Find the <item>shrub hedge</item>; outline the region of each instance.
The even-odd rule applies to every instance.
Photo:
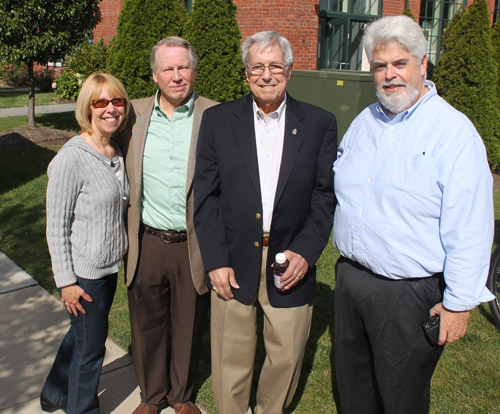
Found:
[[[473,4],[469,6],[468,10],[460,12],[452,21],[446,32],[445,38],[443,42],[444,51],[439,60],[434,71],[433,77],[438,91],[447,102],[466,115],[473,123],[481,136],[486,147],[490,169],[495,170],[500,164],[500,121],[499,98],[496,85],[498,81],[497,64],[494,59],[488,6],[486,0],[474,0]]]
[[[187,17],[187,9],[177,0],[157,0],[153,2],[140,0],[125,0],[119,18],[117,33],[114,38],[107,64],[108,71],[120,79],[126,89],[128,94],[131,99],[144,97],[152,95],[156,92],[157,86],[153,80],[149,59],[150,52],[154,45],[162,39],[173,35],[178,36],[182,35],[182,29]]]
[[[184,37],[193,44],[198,56],[198,75],[196,81],[196,92],[208,98],[221,102],[232,100],[242,96],[248,92],[244,82],[246,77],[241,57],[240,47],[241,33],[236,18],[237,7],[232,0],[196,0],[184,29]]]

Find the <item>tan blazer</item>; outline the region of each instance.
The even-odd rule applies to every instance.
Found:
[[[129,120],[126,128],[114,137],[119,144],[124,154],[127,173],[130,185],[130,199],[127,217],[127,227],[129,242],[129,249],[125,259],[125,269],[126,285],[131,286],[137,267],[139,252],[139,242],[140,212],[142,189],[143,157],[147,132],[156,96],[148,97],[131,101]],[[193,116],[193,125],[188,164],[186,190],[186,216],[188,243],[189,257],[192,277],[195,288],[200,295],[206,293],[208,289],[204,281],[204,271],[200,252],[193,224],[193,210],[194,206],[193,189],[193,179],[195,167],[195,158],[198,135],[201,120],[204,110],[218,103],[195,94],[195,102]]]

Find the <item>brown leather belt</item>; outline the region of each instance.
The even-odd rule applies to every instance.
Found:
[[[187,231],[163,230],[158,230],[144,224],[144,228],[147,233],[159,237],[162,241],[172,243],[179,243],[187,241]]]

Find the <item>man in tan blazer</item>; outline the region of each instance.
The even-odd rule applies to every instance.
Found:
[[[198,132],[203,111],[217,103],[195,94],[193,90],[196,76],[196,54],[191,44],[182,38],[170,37],[160,41],[151,51],[151,64],[154,79],[160,89],[155,96],[133,101],[128,127],[116,137],[126,157],[126,167],[131,189],[128,217],[129,251],[125,261],[126,282],[128,291],[132,337],[132,354],[136,376],[141,390],[141,403],[132,414],[156,414],[170,404],[177,414],[200,414],[199,410],[190,400],[195,382],[200,354],[205,317],[209,302],[208,290],[204,282],[204,271],[193,225],[193,180]]]

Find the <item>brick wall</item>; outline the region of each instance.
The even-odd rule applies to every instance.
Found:
[[[235,3],[238,7],[237,20],[244,39],[248,36],[260,31],[269,30],[276,30],[290,41],[294,55],[294,69],[316,69],[318,26],[318,15],[316,10],[319,6],[319,0],[255,0],[251,1],[235,0]],[[101,37],[108,44],[116,33],[119,13],[123,4],[123,0],[102,0],[100,4],[102,20],[94,31],[94,41],[97,42]]]
[[[405,7],[405,0],[383,0],[383,6],[382,17],[400,15],[402,14]],[[413,6],[410,4],[410,8],[412,12],[417,18],[418,14],[415,14],[414,10],[411,6]],[[420,8],[420,1],[413,0],[416,3],[418,3],[418,8]]]
[[[233,0],[238,7],[237,18],[243,39],[258,32],[268,30],[275,30],[281,35],[287,38],[291,44],[294,57],[294,69],[316,70],[316,62],[318,39],[318,19],[319,0],[255,0],[251,1],[239,0]]]
[[[123,5],[123,0],[102,0],[100,3],[100,7],[102,18],[101,22],[97,26],[94,30],[94,42],[96,42],[101,38],[103,38],[105,43],[109,43],[112,39],[116,33],[116,29],[118,24],[118,18]]]
[[[318,19],[319,0],[233,0],[238,7],[237,19],[242,34],[243,40],[248,36],[260,31],[269,30],[276,30],[290,41],[294,57],[294,68],[314,70],[316,66],[316,62],[318,38]],[[102,37],[106,43],[111,41],[116,32],[119,14],[123,4],[123,0],[102,0],[100,4],[102,20],[94,30],[94,41],[96,42]],[[398,15],[402,14],[405,4],[405,0],[384,0],[383,7],[383,16]],[[410,9],[417,20],[420,14],[420,8],[421,0],[408,0]],[[487,0],[492,20],[495,0]],[[474,0],[467,0],[469,5]]]

